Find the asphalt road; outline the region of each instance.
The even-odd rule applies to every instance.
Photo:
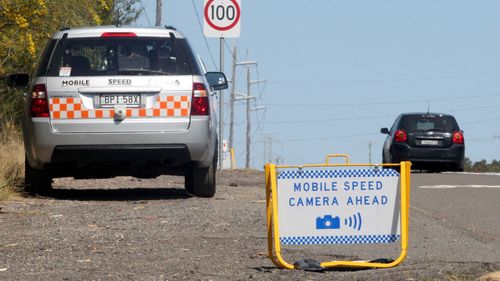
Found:
[[[413,174],[411,206],[412,212],[424,214],[441,221],[447,226],[464,232],[478,240],[489,242],[499,251],[494,255],[490,256],[492,261],[500,261],[500,174],[496,175],[468,174],[445,173],[443,174]],[[484,260],[489,260],[489,255],[485,252]]]
[[[218,190],[215,198],[209,199],[189,197],[183,190],[183,178],[165,177],[148,180],[125,178],[102,180],[86,180],[58,179],[55,183],[55,191],[48,197],[19,196],[1,204],[0,221],[0,280],[409,280],[445,280],[456,281],[475,280],[486,273],[500,271],[500,175],[443,174],[412,174],[411,187],[410,230],[408,256],[402,264],[390,269],[332,270],[320,273],[297,270],[278,270],[267,256],[264,174],[258,171],[218,172]],[[388,258],[398,256],[398,244],[386,245],[355,245],[307,247],[283,247],[283,255],[291,261],[303,258],[313,258],[319,261]]]
[[[500,262],[500,175],[463,174],[451,173],[441,174],[412,174],[411,193],[411,238],[414,250],[410,257],[416,256],[428,259],[433,259],[443,261],[468,262]]]

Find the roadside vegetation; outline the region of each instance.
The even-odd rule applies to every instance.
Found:
[[[39,54],[53,32],[63,27],[73,27],[104,25],[123,25],[132,24],[140,15],[143,11],[139,4],[139,0],[66,0],[62,1],[40,0],[0,0],[0,155],[0,201],[5,200],[11,195],[23,184],[24,172],[24,151],[20,126],[23,102],[23,93],[27,91],[8,88],[6,84],[6,76],[10,73],[32,73],[36,65]]]
[[[14,122],[8,122],[6,117],[2,117],[1,131],[0,138],[1,143],[0,148],[0,202],[9,198],[23,182],[24,172],[24,154],[22,138],[19,129],[14,124]]]
[[[494,160],[490,163],[483,159],[483,160],[475,162],[473,162],[468,158],[466,156],[465,161],[464,170],[467,172],[491,172],[500,173],[500,161],[498,160]]]

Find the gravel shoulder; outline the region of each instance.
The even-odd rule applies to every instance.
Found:
[[[265,210],[264,172],[251,170],[219,171],[217,195],[211,199],[196,198],[184,193],[184,178],[163,176],[155,179],[142,180],[126,177],[103,180],[86,180],[56,179],[54,192],[46,197],[19,196],[0,204],[0,280],[252,280],[474,280],[487,273],[500,270],[500,262],[493,244],[446,225],[426,213],[415,211],[411,213],[410,249],[407,259],[400,265],[392,269],[348,270],[330,270],[322,273],[277,269],[267,257],[267,240]],[[386,257],[396,252],[391,248],[383,248],[376,245],[365,247],[329,247],[284,249],[283,254],[291,259],[314,258],[318,260],[357,259],[367,257]],[[441,240],[432,233],[454,236],[452,240]],[[490,254],[488,259],[481,259],[481,252]]]

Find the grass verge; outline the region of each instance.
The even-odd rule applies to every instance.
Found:
[[[0,124],[0,201],[7,200],[12,195],[19,191],[20,186],[23,184],[24,178],[24,151],[21,133],[17,127],[13,122],[6,121],[5,118],[0,118],[3,120]]]

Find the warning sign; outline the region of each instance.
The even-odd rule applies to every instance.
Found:
[[[279,238],[281,243],[291,245],[314,244],[386,243],[396,242],[400,235],[400,212],[399,173],[392,169],[313,169],[297,169],[280,171],[277,176],[277,190],[279,222]]]

